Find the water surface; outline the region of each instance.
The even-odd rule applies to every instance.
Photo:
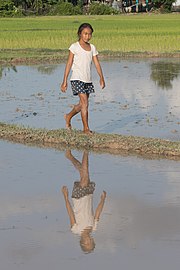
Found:
[[[102,61],[102,66],[106,81],[106,88],[102,91],[99,86],[97,75],[93,67],[93,76],[96,93],[90,96],[90,128],[98,132],[117,133],[131,135],[137,135],[149,137],[157,137],[175,140],[180,140],[180,134],[180,63],[179,59],[147,59],[138,60],[135,59],[131,60],[122,60]],[[74,104],[78,102],[78,98],[72,96],[70,86],[66,94],[59,92],[59,85],[62,81],[65,64],[50,65],[20,66],[12,67],[1,67],[0,94],[0,121],[18,124],[22,124],[26,126],[52,128],[64,128],[64,123],[63,115],[68,112]],[[82,129],[81,119],[79,115],[74,118],[72,123],[75,128]]]
[[[85,267],[89,269],[96,268],[105,270],[114,267],[125,269],[150,270],[154,269],[165,270],[179,270],[180,262],[179,254],[180,246],[180,170],[179,162],[167,160],[149,160],[127,156],[115,156],[108,154],[101,154],[89,153],[89,171],[90,179],[96,183],[96,188],[93,197],[93,208],[96,208],[103,190],[107,191],[107,196],[97,229],[92,235],[95,243],[95,248],[92,252],[87,254],[83,252],[80,246],[80,237],[71,232],[69,220],[61,190],[62,186],[66,185],[71,193],[74,181],[79,180],[79,172],[65,156],[65,152],[61,151],[31,147],[0,141],[0,253],[1,269],[6,270],[12,270],[21,269],[26,270],[37,269],[42,270],[55,269],[81,269]],[[71,151],[77,160],[82,161],[83,152],[77,151]]]
[[[0,253],[1,269],[6,270],[29,270],[36,269],[43,270],[95,268],[106,270],[114,267],[122,269],[147,270],[157,269],[162,270],[179,270],[180,262],[179,256],[180,244],[180,176],[179,162],[168,160],[151,160],[128,156],[89,153],[89,171],[90,179],[95,182],[96,186],[93,196],[93,206],[94,212],[98,204],[102,193],[106,190],[107,195],[97,228],[91,235],[94,240],[95,248],[87,254],[80,247],[80,236],[72,233],[69,220],[61,190],[62,186],[67,186],[70,196],[74,181],[79,180],[79,173],[63,151],[32,147],[0,141]],[[178,59],[149,59],[141,60],[102,61],[102,65],[106,80],[106,89],[102,92],[99,87],[97,74],[93,68],[93,74],[96,93],[90,97],[90,125],[93,130],[100,132],[127,134],[166,138],[179,141],[180,127],[180,97],[179,93],[180,77],[180,64]],[[0,67],[0,121],[33,127],[58,128],[64,128],[63,116],[77,100],[72,94],[70,88],[65,95],[59,91],[59,84],[62,80],[65,63],[56,65],[45,65],[6,67]],[[73,119],[73,127],[82,129],[80,115]],[[82,162],[83,152],[73,150],[72,154],[78,161]]]

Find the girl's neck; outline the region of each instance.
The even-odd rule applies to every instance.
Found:
[[[89,51],[91,50],[90,43],[88,42],[86,42],[80,39],[79,41],[78,41],[80,45],[84,50]]]
[[[81,236],[84,237],[90,236],[90,234],[92,231],[92,227],[88,227],[86,228],[82,231]]]

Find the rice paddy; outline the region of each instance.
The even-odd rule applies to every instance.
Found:
[[[104,52],[107,54],[111,52],[116,54],[121,53],[150,53],[157,54],[174,53],[176,54],[180,52],[180,16],[177,14],[164,14],[160,15],[152,14],[141,14],[137,15],[105,16],[90,16],[44,17],[12,18],[0,18],[0,39],[1,59],[19,57],[21,57],[22,51],[27,50],[27,55],[22,57],[31,57],[39,55],[39,56],[46,57],[46,53],[55,57],[60,52],[68,49],[69,45],[77,39],[76,31],[80,24],[85,21],[91,23],[95,31],[93,35],[92,41],[96,46],[100,52]]]
[[[92,41],[102,54],[116,56],[124,54],[135,55],[152,55],[159,56],[167,54],[179,56],[180,50],[180,16],[177,14],[160,15],[151,14],[137,15],[103,16],[45,17],[11,18],[0,18],[0,60],[10,61],[14,59],[18,61],[32,59],[43,59],[46,61],[65,58],[69,45],[77,39],[76,30],[82,22],[87,22],[91,23],[95,30]],[[95,134],[90,138],[78,132],[75,132],[70,134],[63,130],[53,131],[49,135],[48,131],[43,131],[32,130],[29,134],[29,130],[22,127],[10,126],[1,123],[0,128],[0,138],[16,141],[46,143],[56,145],[62,144],[69,145],[73,147],[88,147],[92,149],[106,149],[146,154],[171,157],[174,156],[179,157],[179,143],[156,140],[136,137],[115,135],[111,134]],[[43,137],[43,142],[39,139]]]

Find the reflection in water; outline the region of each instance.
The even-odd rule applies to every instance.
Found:
[[[17,71],[16,66],[10,66],[6,67],[0,66],[0,79],[2,79],[3,75],[3,73],[6,77],[6,73],[10,71],[11,70],[12,70],[17,73]]]
[[[64,197],[59,195],[59,188],[69,181],[69,177],[72,173],[74,178],[70,179],[69,189],[73,188],[73,179],[79,179],[79,173],[64,156],[64,152],[26,146],[0,141],[0,253],[1,269],[26,270],[36,269],[40,270],[59,269],[63,262],[63,269],[78,269],[82,269],[86,264],[86,270],[90,270],[93,266],[98,265],[99,270],[110,270],[112,265],[116,268],[139,270],[170,270],[168,269],[179,270],[180,262],[179,254],[180,246],[180,169],[179,162],[167,160],[148,160],[130,156],[121,156],[105,154],[91,153],[92,163],[90,173],[94,178],[96,183],[96,190],[93,195],[94,204],[101,193],[98,183],[103,182],[110,194],[106,200],[96,234],[90,233],[94,238],[96,245],[94,251],[84,257],[79,244],[80,237],[72,235],[68,227],[67,215],[64,204]],[[84,154],[80,151],[76,152],[79,158]],[[67,157],[71,157],[71,153],[67,152]]]
[[[108,230],[108,232],[106,228],[106,233],[107,237],[106,242],[106,247],[117,246],[119,245],[119,239],[121,239],[121,245],[124,246],[136,248],[141,248],[147,240],[155,243],[153,247],[157,248],[156,244],[161,243],[163,248],[164,242],[174,244],[180,240],[180,217],[179,206],[171,204],[149,203],[145,200],[141,200],[140,198],[128,195],[128,196],[121,195],[123,196],[112,197],[111,204],[107,210],[108,212],[113,214],[110,221],[108,215],[104,221]],[[112,234],[113,236],[113,242],[112,239]],[[111,235],[111,238],[108,236]]]
[[[62,193],[63,193],[67,211],[70,219],[71,231],[76,234],[80,235],[80,245],[82,249],[85,253],[89,253],[93,251],[95,247],[95,243],[91,233],[96,230],[97,226],[104,204],[106,196],[106,192],[104,190],[101,196],[100,200],[94,215],[93,210],[93,193],[95,189],[95,183],[90,181],[88,166],[88,152],[84,151],[81,164],[73,155],[70,150],[66,150],[66,157],[71,161],[75,168],[79,171],[80,177],[80,182],[74,182],[74,185],[72,193],[72,197],[73,207],[71,205],[68,194],[68,190],[66,186],[62,186]]]
[[[94,95],[91,96],[90,117],[96,121],[91,121],[92,129],[97,132],[116,133],[124,135],[130,135],[150,137],[159,137],[165,139],[176,140],[180,140],[180,124],[179,120],[180,108],[180,97],[179,92],[180,76],[177,75],[179,71],[179,59],[161,59],[161,65],[157,63],[157,59],[136,60],[118,60],[102,62],[104,72],[107,79],[107,86],[104,91],[99,91],[99,80],[94,68],[92,71],[96,90]],[[59,91],[59,79],[63,76],[64,68],[64,63],[56,65],[49,65],[17,66],[17,73],[10,69],[4,67],[3,75],[0,81],[0,121],[5,122],[32,127],[53,129],[64,128],[64,120],[63,116],[67,107],[72,107],[75,102],[74,98],[71,94],[70,85],[66,96]],[[168,69],[179,77],[169,82],[173,85],[171,91],[159,91],[158,83],[160,79],[158,74],[163,74]],[[74,128],[81,129],[81,123],[78,116],[74,121]],[[174,72],[169,66],[173,67]]]
[[[151,78],[158,86],[159,87],[163,89],[172,89],[173,85],[172,86],[172,81],[179,76],[180,72],[180,63],[176,63],[160,61],[159,62],[151,64]]]
[[[41,66],[36,65],[38,66],[33,66],[34,69],[38,71],[38,73],[43,74],[52,75],[58,67],[57,65],[39,65]],[[17,73],[17,69],[16,66],[12,65],[14,66],[0,66],[0,78],[1,80],[4,74],[6,77],[7,72],[10,72],[12,70]]]
[[[56,65],[44,65],[40,66],[36,66],[38,67],[34,66],[34,67],[39,73],[44,74],[50,75],[54,73],[54,71],[59,67]]]

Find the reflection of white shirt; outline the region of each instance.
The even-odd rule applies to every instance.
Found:
[[[83,230],[87,228],[88,227],[92,227],[92,230],[96,230],[97,226],[97,220],[94,220],[93,207],[92,205],[93,201],[93,195],[91,194],[78,199],[72,198],[75,218],[76,223],[72,226],[71,231],[76,234],[81,234]]]
[[[91,50],[89,51],[84,50],[79,43],[80,42],[76,42],[71,45],[69,49],[74,55],[74,58],[72,68],[72,75],[70,80],[79,80],[83,82],[89,83],[92,82],[91,75],[91,71],[92,57],[98,54],[98,53],[94,45],[90,44],[91,48]]]

